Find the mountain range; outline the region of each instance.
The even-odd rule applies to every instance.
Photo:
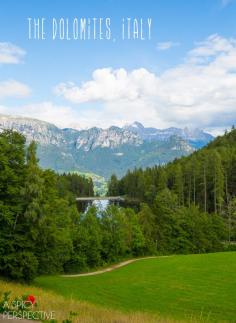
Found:
[[[40,161],[40,165],[45,168],[51,168],[59,172],[77,171],[81,172],[92,173],[102,176],[107,179],[114,171],[118,176],[122,176],[127,170],[136,167],[145,167],[164,164],[178,157],[192,153],[195,150],[205,145],[213,139],[211,135],[199,129],[189,129],[171,128],[165,129],[147,128],[138,122],[122,127],[112,126],[106,129],[94,127],[86,130],[77,130],[69,128],[61,129],[50,123],[30,118],[4,115],[0,115],[0,130],[7,129],[13,129],[23,134],[26,138],[26,142],[29,143],[33,140],[37,142],[38,146],[38,156]]]

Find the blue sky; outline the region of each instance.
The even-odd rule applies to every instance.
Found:
[[[120,125],[137,120],[149,125],[158,127],[179,126],[201,127],[213,131],[228,127],[235,122],[236,99],[233,94],[236,84],[234,76],[236,61],[235,53],[236,25],[236,1],[222,0],[102,0],[53,1],[38,0],[7,0],[0,3],[0,112],[39,118],[62,126],[89,127],[94,125],[106,127],[112,124]],[[51,28],[51,18],[68,18],[71,23],[75,17],[110,17],[112,33],[117,41],[99,40],[52,40],[50,36]],[[123,17],[140,18],[145,22],[148,17],[152,19],[152,40],[120,40],[121,21]],[[47,40],[28,40],[28,17],[46,19]],[[225,82],[215,82],[216,75]],[[203,121],[204,108],[206,115]]]

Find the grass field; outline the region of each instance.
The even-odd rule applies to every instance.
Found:
[[[205,254],[197,255],[182,255],[152,259],[141,260],[126,266],[104,274],[94,276],[70,278],[65,278],[57,276],[45,276],[37,278],[36,285],[55,292],[62,295],[67,298],[86,301],[109,308],[129,312],[139,311],[144,312],[157,313],[162,317],[173,317],[173,319],[181,319],[189,321],[210,322],[236,322],[236,252],[230,252],[226,253]]]
[[[176,323],[176,321],[169,319],[164,321],[159,319],[158,315],[154,315],[136,312],[134,313],[123,313],[116,310],[101,307],[82,301],[71,299],[66,299],[62,296],[50,291],[45,291],[44,289],[25,285],[7,282],[0,278],[0,298],[2,297],[4,292],[11,291],[11,297],[10,304],[16,297],[20,297],[23,295],[34,295],[38,304],[37,308],[33,309],[36,311],[41,311],[45,312],[49,315],[53,310],[56,322],[60,323],[69,319],[75,323],[148,323],[154,323],[158,322],[165,323]],[[77,315],[70,316],[70,312],[71,312]],[[8,321],[14,323],[15,321],[10,320]],[[0,316],[0,323],[1,321],[1,314]]]

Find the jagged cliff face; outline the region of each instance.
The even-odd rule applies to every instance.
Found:
[[[76,142],[76,149],[82,149],[85,151],[89,151],[99,147],[102,148],[115,148],[122,145],[127,144],[133,145],[137,146],[143,143],[143,140],[136,134],[124,129],[113,126],[107,129],[92,128],[88,130],[81,131]]]
[[[0,129],[11,129],[19,132],[23,134],[26,138],[27,143],[34,141],[43,145],[47,145],[52,144],[58,146],[66,143],[64,136],[62,131],[55,126],[49,123],[34,119],[18,117],[6,116],[0,115]]]
[[[152,166],[156,164],[163,164],[177,157],[189,154],[195,149],[204,145],[210,141],[213,137],[198,129],[192,130],[186,129],[170,128],[161,130],[153,128],[146,128],[140,123],[136,122],[130,125],[121,128],[113,126],[107,129],[96,128],[96,127],[86,130],[61,129],[52,124],[34,119],[0,115],[0,132],[4,129],[12,129],[21,133],[25,136],[28,144],[33,140],[38,143],[38,154],[41,166],[47,168],[51,168],[60,172],[76,170],[96,173],[107,178],[114,172],[121,176],[129,169],[136,167],[143,167]]]

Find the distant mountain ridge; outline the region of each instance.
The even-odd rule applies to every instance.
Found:
[[[107,178],[115,171],[120,177],[129,169],[136,167],[143,167],[152,166],[156,164],[163,164],[175,158],[183,155],[187,155],[196,149],[205,145],[214,138],[210,135],[198,129],[192,130],[187,129],[171,128],[161,130],[154,128],[145,128],[139,121],[121,128],[114,126],[105,129],[94,127],[87,130],[61,129],[50,123],[34,119],[14,116],[0,115],[0,130],[7,129],[12,129],[21,133],[25,136],[28,144],[33,140],[38,143],[38,154],[41,166],[45,168],[51,168],[60,172],[75,171],[92,172]]]
[[[199,148],[205,145],[212,140],[213,140],[213,136],[197,128],[193,129],[190,129],[186,127],[184,129],[172,127],[165,129],[159,129],[151,127],[145,127],[139,122],[134,122],[133,124],[125,126],[124,129],[125,129],[139,135],[143,140],[151,141],[155,141],[158,140],[163,141],[168,140],[172,135],[177,136],[185,140],[193,145],[194,147]]]

